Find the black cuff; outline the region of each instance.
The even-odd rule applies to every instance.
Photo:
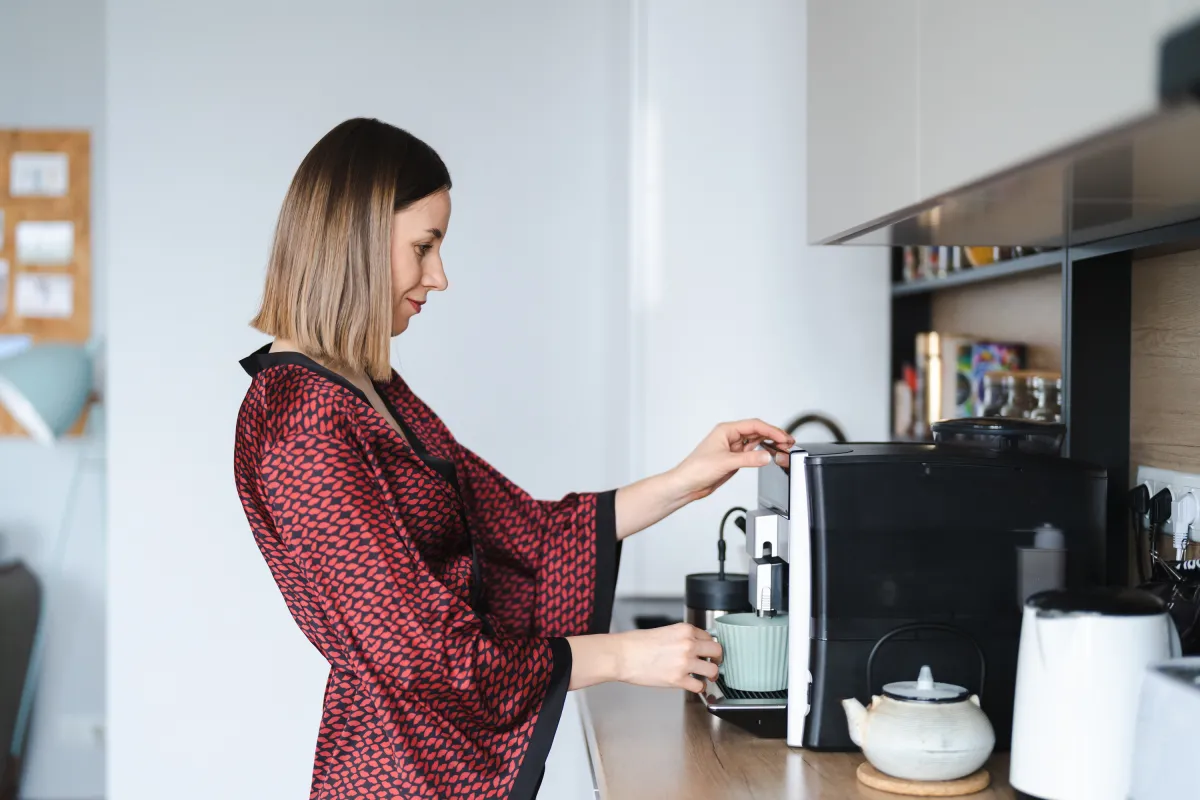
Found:
[[[587,630],[593,634],[610,632],[614,597],[622,543],[617,540],[615,513],[616,490],[597,494],[595,529],[596,572],[592,605],[593,612]]]
[[[548,640],[552,655],[552,669],[550,681],[528,746],[509,796],[510,800],[531,800],[535,797],[545,769],[545,764],[557,731],[570,681],[572,666],[572,652],[569,644],[565,638],[552,638]]]

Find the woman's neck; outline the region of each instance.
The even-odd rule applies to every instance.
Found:
[[[349,370],[306,352],[300,348],[290,339],[282,337],[274,339],[269,352],[295,352],[310,358],[326,368],[341,376],[369,395],[374,394],[374,384],[366,373],[361,370]]]

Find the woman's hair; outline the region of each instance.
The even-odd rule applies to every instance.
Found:
[[[375,380],[388,380],[392,315],[391,278],[391,245],[394,213],[452,184],[448,170],[436,151],[409,133],[375,119],[356,118],[343,122],[327,133],[306,155],[293,178],[281,208],[270,256],[261,308],[250,324],[268,335],[292,340],[303,353],[344,368],[362,369]]]

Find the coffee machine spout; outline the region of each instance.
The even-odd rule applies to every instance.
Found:
[[[747,547],[750,560],[749,577],[749,601],[758,616],[774,616],[788,609],[788,575],[787,562],[782,556],[783,546],[786,542],[785,519],[769,510],[759,509],[748,514]]]

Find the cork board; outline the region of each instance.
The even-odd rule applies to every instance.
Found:
[[[0,212],[3,216],[0,238],[0,279],[0,336],[25,334],[36,342],[86,343],[91,335],[91,184],[90,135],[87,131],[0,129]],[[0,436],[26,435],[20,426],[0,407]],[[29,171],[29,165],[40,160],[61,164],[65,157],[65,170]],[[71,241],[64,246],[65,238],[41,235],[51,231],[61,233],[70,225]],[[49,183],[41,183],[41,175],[50,175]]]

